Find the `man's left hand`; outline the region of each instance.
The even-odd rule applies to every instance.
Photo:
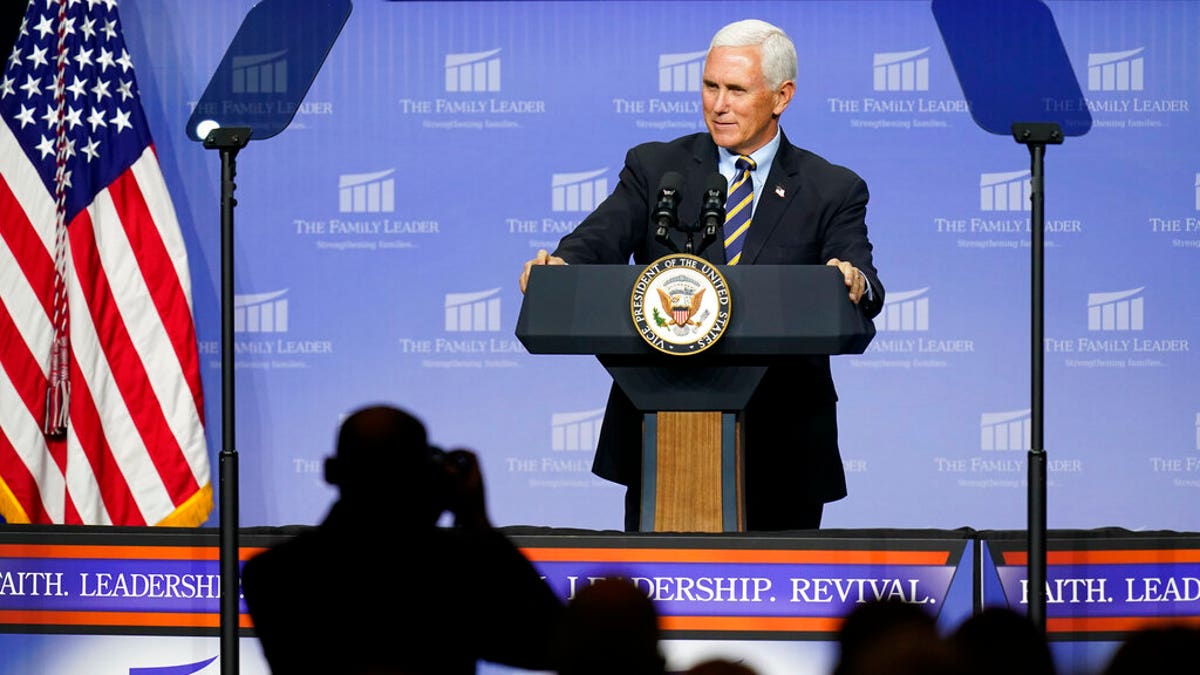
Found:
[[[858,269],[848,262],[842,261],[836,258],[832,258],[825,264],[829,266],[837,267],[844,277],[845,284],[849,289],[849,298],[853,303],[858,304],[863,295],[866,291],[866,284],[865,277]]]

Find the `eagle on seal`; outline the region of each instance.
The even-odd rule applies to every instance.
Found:
[[[666,313],[671,317],[674,324],[681,327],[698,325],[698,323],[690,319],[700,307],[705,288],[701,288],[698,292],[690,296],[682,294],[669,294],[661,288],[657,289],[661,304]]]

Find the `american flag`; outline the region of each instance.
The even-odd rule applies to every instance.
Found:
[[[0,343],[0,512],[9,522],[192,526],[204,522],[212,508],[211,475],[203,425],[203,406],[186,250],[141,106],[131,59],[124,42],[115,0],[31,0],[0,82]]]

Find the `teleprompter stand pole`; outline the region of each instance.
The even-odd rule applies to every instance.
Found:
[[[1046,584],[1047,466],[1043,435],[1044,403],[1044,223],[1044,160],[1046,145],[1063,143],[1063,134],[1058,123],[1013,123],[1012,130],[1014,140],[1028,147],[1031,157],[1031,272],[1032,276],[1031,321],[1031,443],[1028,454],[1027,507],[1028,549],[1027,571],[1028,587],[1028,616],[1043,634],[1046,628]]]
[[[239,667],[240,581],[238,531],[239,524],[238,481],[235,423],[234,304],[234,279],[233,230],[235,199],[236,154],[250,141],[251,129],[244,127],[215,128],[204,138],[204,148],[218,150],[221,158],[221,326],[222,400],[222,448],[219,459],[220,509],[219,535],[220,611],[220,658],[222,675],[237,675]]]

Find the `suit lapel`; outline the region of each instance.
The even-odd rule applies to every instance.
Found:
[[[692,158],[687,170],[685,195],[680,210],[680,221],[689,224],[698,223],[702,203],[703,192],[708,176],[718,171],[718,155],[717,148],[708,134],[701,134],[694,145]],[[722,244],[723,234],[718,230],[718,239],[701,252],[701,257],[714,264],[725,264],[724,249]],[[696,234],[696,246],[699,247],[701,242],[700,234]]]
[[[781,226],[783,216],[789,204],[796,196],[800,183],[795,178],[798,171],[798,162],[792,146],[781,130],[780,135],[780,143],[767,180],[763,186],[761,194],[757,195],[757,203],[751,224],[746,234],[747,238],[742,253],[742,264],[753,264],[776,227]]]

